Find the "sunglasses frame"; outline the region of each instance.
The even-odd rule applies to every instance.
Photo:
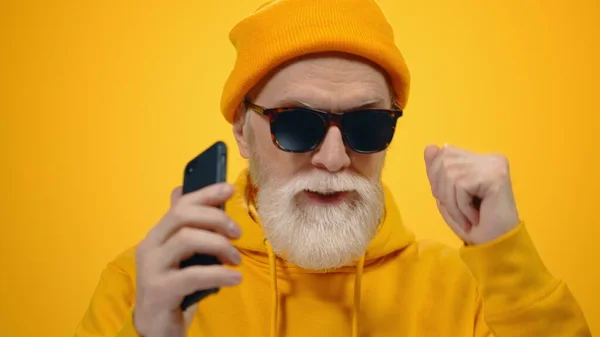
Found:
[[[277,140],[273,131],[272,127],[276,119],[278,114],[293,110],[303,110],[317,115],[323,120],[323,124],[327,131],[332,126],[337,126],[342,133],[343,143],[355,152],[363,154],[371,154],[383,151],[389,146],[395,132],[397,120],[403,115],[403,111],[394,105],[392,109],[371,108],[369,109],[359,109],[337,114],[306,107],[290,107],[266,108],[253,103],[245,99],[246,106],[253,111],[269,118],[270,126],[270,132],[273,144],[281,150],[286,152],[297,153],[304,153],[313,151],[321,145],[325,137],[309,149],[304,151],[293,151],[282,146]],[[373,112],[384,113],[392,118],[392,138],[381,150],[367,151],[359,151],[351,147],[346,134],[341,126],[342,120],[346,115],[351,114],[356,112]]]

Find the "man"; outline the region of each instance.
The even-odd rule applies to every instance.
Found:
[[[222,99],[222,114],[232,124],[240,154],[249,160],[249,172],[242,172],[234,185],[218,184],[182,197],[180,189],[174,189],[171,208],[141,243],[108,265],[75,336],[196,336],[314,336],[590,336],[584,316],[565,284],[551,276],[542,263],[517,212],[511,186],[507,160],[501,156],[478,155],[450,146],[429,146],[424,153],[426,171],[440,211],[448,225],[466,244],[457,252],[438,243],[416,241],[402,222],[390,191],[380,182],[385,153],[408,98],[409,74],[390,27],[376,4],[370,0],[281,0],[267,3],[235,27],[230,35],[238,53],[237,62],[225,86]],[[179,262],[195,253],[215,254],[224,265],[178,268]],[[218,286],[222,290],[181,313],[179,307],[184,295]],[[226,202],[226,214],[214,207]]]

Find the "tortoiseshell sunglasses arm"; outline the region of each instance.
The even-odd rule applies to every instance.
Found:
[[[270,114],[266,111],[269,109],[266,109],[253,103],[248,100],[246,100],[244,101],[248,108],[262,115],[268,115]]]

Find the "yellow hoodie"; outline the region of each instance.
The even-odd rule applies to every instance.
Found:
[[[415,241],[413,234],[405,228],[390,191],[385,187],[386,216],[377,235],[370,244],[364,257],[353,265],[328,272],[305,270],[275,257],[264,237],[262,229],[245,200],[246,173],[242,173],[236,183],[237,193],[227,204],[227,212],[242,228],[244,237],[233,242],[242,254],[242,263],[238,268],[243,275],[243,283],[233,288],[222,288],[218,294],[207,297],[200,304],[189,331],[188,337],[258,336],[313,337],[382,337],[387,336],[410,337],[447,336],[451,337],[482,336],[512,337],[517,336],[591,336],[582,312],[566,285],[549,274],[537,253],[522,223],[513,231],[495,241],[481,246],[463,247],[458,251],[432,241]],[[136,281],[135,256],[133,248],[124,252],[106,267],[86,313],[76,332],[75,337],[101,336],[139,337],[132,323]]]

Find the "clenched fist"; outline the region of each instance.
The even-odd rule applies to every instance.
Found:
[[[466,243],[470,245],[482,244],[493,240],[507,233],[516,227],[520,221],[515,202],[510,177],[508,160],[502,155],[480,155],[450,146],[438,147],[430,144],[425,150],[425,161],[432,192],[437,202],[438,209],[446,222],[457,235]]]

